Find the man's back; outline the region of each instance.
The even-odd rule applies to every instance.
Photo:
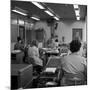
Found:
[[[62,62],[62,66],[63,70],[64,70],[69,73],[76,74],[77,74],[81,72],[81,73],[84,72],[85,66],[86,66],[86,62],[85,58],[82,57],[78,54],[75,53],[64,57],[61,62]]]

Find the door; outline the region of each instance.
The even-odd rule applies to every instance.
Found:
[[[23,41],[24,39],[25,41],[25,27],[23,26],[19,26],[19,35]]]

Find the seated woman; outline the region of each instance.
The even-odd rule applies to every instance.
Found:
[[[76,85],[74,84],[79,85],[77,84],[81,85],[85,83],[84,82],[86,78],[85,74],[86,75],[87,75],[86,70],[87,72],[86,65],[86,59],[80,55],[79,55],[78,51],[79,52],[81,45],[81,43],[77,40],[73,40],[70,44],[70,48],[71,54],[67,56],[66,55],[63,59],[62,57],[61,63],[61,67],[64,72],[63,79],[62,77],[61,83],[62,87],[64,85],[68,86],[69,85]],[[82,81],[78,83],[74,83],[76,79],[76,81]],[[73,80],[73,84],[72,82]]]
[[[43,64],[42,60],[39,58],[39,50],[38,49],[36,40],[33,40],[32,43],[31,47],[28,48],[28,56],[30,61],[32,57],[34,63],[32,63],[36,66],[37,72],[40,72],[42,68]]]
[[[20,37],[17,37],[17,42],[14,47],[14,50],[22,50],[23,52],[24,48],[24,44],[23,46],[22,41]]]

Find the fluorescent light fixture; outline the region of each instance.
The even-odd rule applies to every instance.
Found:
[[[24,25],[24,20],[19,20],[19,24],[22,25]]]
[[[49,15],[52,16],[54,16],[50,11],[46,10],[45,12]]]
[[[17,10],[12,10],[12,11],[25,16],[28,15],[24,13]]]
[[[80,19],[79,15],[77,18],[76,16],[77,20],[81,20]]]
[[[74,9],[78,9],[79,8],[78,5],[74,4],[76,5],[72,5],[74,6]]]
[[[40,20],[40,19],[35,17],[31,17],[31,18],[36,20]]]
[[[32,2],[32,3],[41,9],[45,9],[42,5],[37,2]]]
[[[77,16],[81,15],[79,14],[79,10],[75,10],[76,17]]]
[[[73,4],[74,10],[75,8],[76,19],[79,20],[80,20],[80,11],[79,6],[75,4],[74,6]]]
[[[54,18],[54,19],[59,20],[59,18],[55,17]]]

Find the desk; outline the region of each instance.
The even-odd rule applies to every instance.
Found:
[[[32,74],[33,71],[31,70],[33,70],[32,65],[18,64],[11,64],[11,89],[25,88],[28,86],[28,83],[29,85],[32,80],[33,79]]]
[[[60,74],[61,74],[59,69],[58,69],[54,72],[56,73],[48,72],[43,72],[40,74],[40,78],[38,80],[38,87],[47,87],[44,85],[48,82],[56,82],[58,86],[60,79]]]
[[[54,50],[55,49],[47,48],[41,48],[44,52],[48,54],[56,55],[60,52],[56,49]]]
[[[44,65],[45,67],[47,63],[50,56],[58,56],[59,55],[59,51],[56,49],[54,50],[50,48],[42,48],[40,49],[43,53],[44,59]]]
[[[56,57],[59,53],[59,51],[55,50],[56,51],[52,50],[50,51],[46,51],[46,54],[51,55],[56,55]]]
[[[17,64],[22,64],[23,63],[23,58],[24,58],[24,52],[21,51],[20,50],[14,50],[11,52],[11,62],[14,63],[14,64],[17,63]],[[15,61],[13,62],[13,61]],[[15,62],[15,63],[14,63]]]
[[[57,69],[55,73],[50,73],[52,72],[47,73],[49,72],[44,72],[44,71],[40,74],[40,78],[38,79],[39,81],[38,80],[39,84],[38,82],[38,87],[46,87],[44,85],[46,84],[44,83],[51,82],[56,82],[58,86],[59,84],[60,86],[60,81],[62,77],[61,64],[61,58],[63,57],[53,56],[51,57],[50,57],[46,65],[44,70],[47,68],[56,68]]]

